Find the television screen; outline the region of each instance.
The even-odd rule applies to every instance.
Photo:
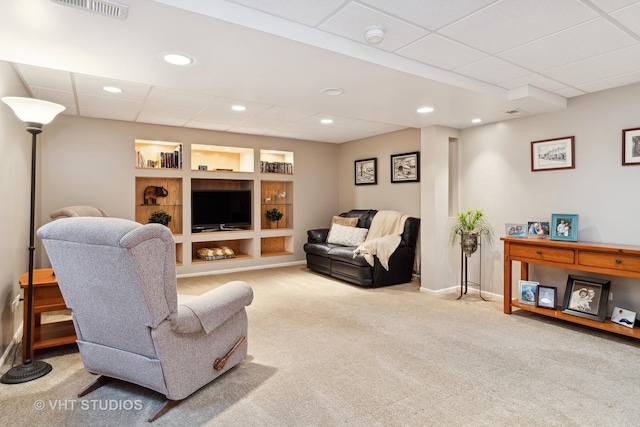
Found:
[[[192,190],[192,230],[193,232],[233,227],[244,228],[251,226],[251,190]]]

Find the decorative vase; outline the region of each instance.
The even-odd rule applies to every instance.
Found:
[[[272,229],[277,228],[278,228],[278,221],[270,221],[270,225]]]
[[[463,253],[468,257],[475,253],[478,248],[478,239],[479,233],[474,231],[468,232],[470,231],[462,231],[461,238],[461,242]]]

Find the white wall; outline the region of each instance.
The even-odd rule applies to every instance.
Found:
[[[339,213],[354,209],[396,210],[420,218],[420,183],[390,183],[391,172],[390,155],[420,151],[420,129],[408,129],[381,135],[340,144],[338,153],[339,171]],[[354,185],[355,161],[369,158],[377,158],[377,185]]]
[[[621,166],[622,130],[640,127],[638,103],[640,96],[640,83],[570,99],[567,110],[466,129],[460,132],[460,208],[481,208],[485,210],[498,238],[504,235],[504,224],[508,222],[524,222],[527,218],[548,217],[553,213],[571,213],[579,215],[578,240],[619,244],[640,245],[640,234],[634,224],[635,216],[640,209],[636,186],[640,173],[640,166]],[[575,169],[531,172],[531,141],[563,137],[575,135]],[[497,238],[483,265],[483,289],[502,295],[503,252],[501,241]],[[611,276],[614,304],[640,311],[640,294],[637,290],[637,281]],[[568,272],[547,267],[533,266],[533,279],[558,288],[562,297]],[[431,197],[432,189],[422,186],[422,198]],[[604,276],[585,274],[594,277]]]
[[[0,292],[0,358],[5,353],[22,318],[22,303],[15,313],[11,313],[11,301],[21,293],[17,278],[28,270],[29,222],[31,171],[31,136],[26,130],[26,124],[20,121],[6,104],[0,102],[0,127],[1,131],[0,146],[0,197],[3,206],[0,224]],[[9,96],[29,96],[12,66],[5,62],[0,61],[0,97]],[[46,138],[46,132],[39,138],[39,142]]]

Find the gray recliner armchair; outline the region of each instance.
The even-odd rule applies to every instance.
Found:
[[[41,227],[38,231],[56,274],[61,292],[72,313],[80,353],[86,370],[102,376],[80,393],[80,397],[96,389],[115,377],[156,391],[166,396],[167,400],[148,420],[153,421],[184,399],[243,360],[247,354],[247,317],[245,307],[253,301],[253,290],[243,281],[230,282],[179,305],[177,301],[175,262],[175,242],[168,228],[159,224],[144,225],[124,219],[101,217],[74,217],[55,220]]]

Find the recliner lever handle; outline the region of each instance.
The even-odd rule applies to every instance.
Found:
[[[245,340],[247,338],[243,335],[232,348],[226,353],[224,357],[215,359],[214,364],[214,369],[217,370],[222,370],[231,356]]]

